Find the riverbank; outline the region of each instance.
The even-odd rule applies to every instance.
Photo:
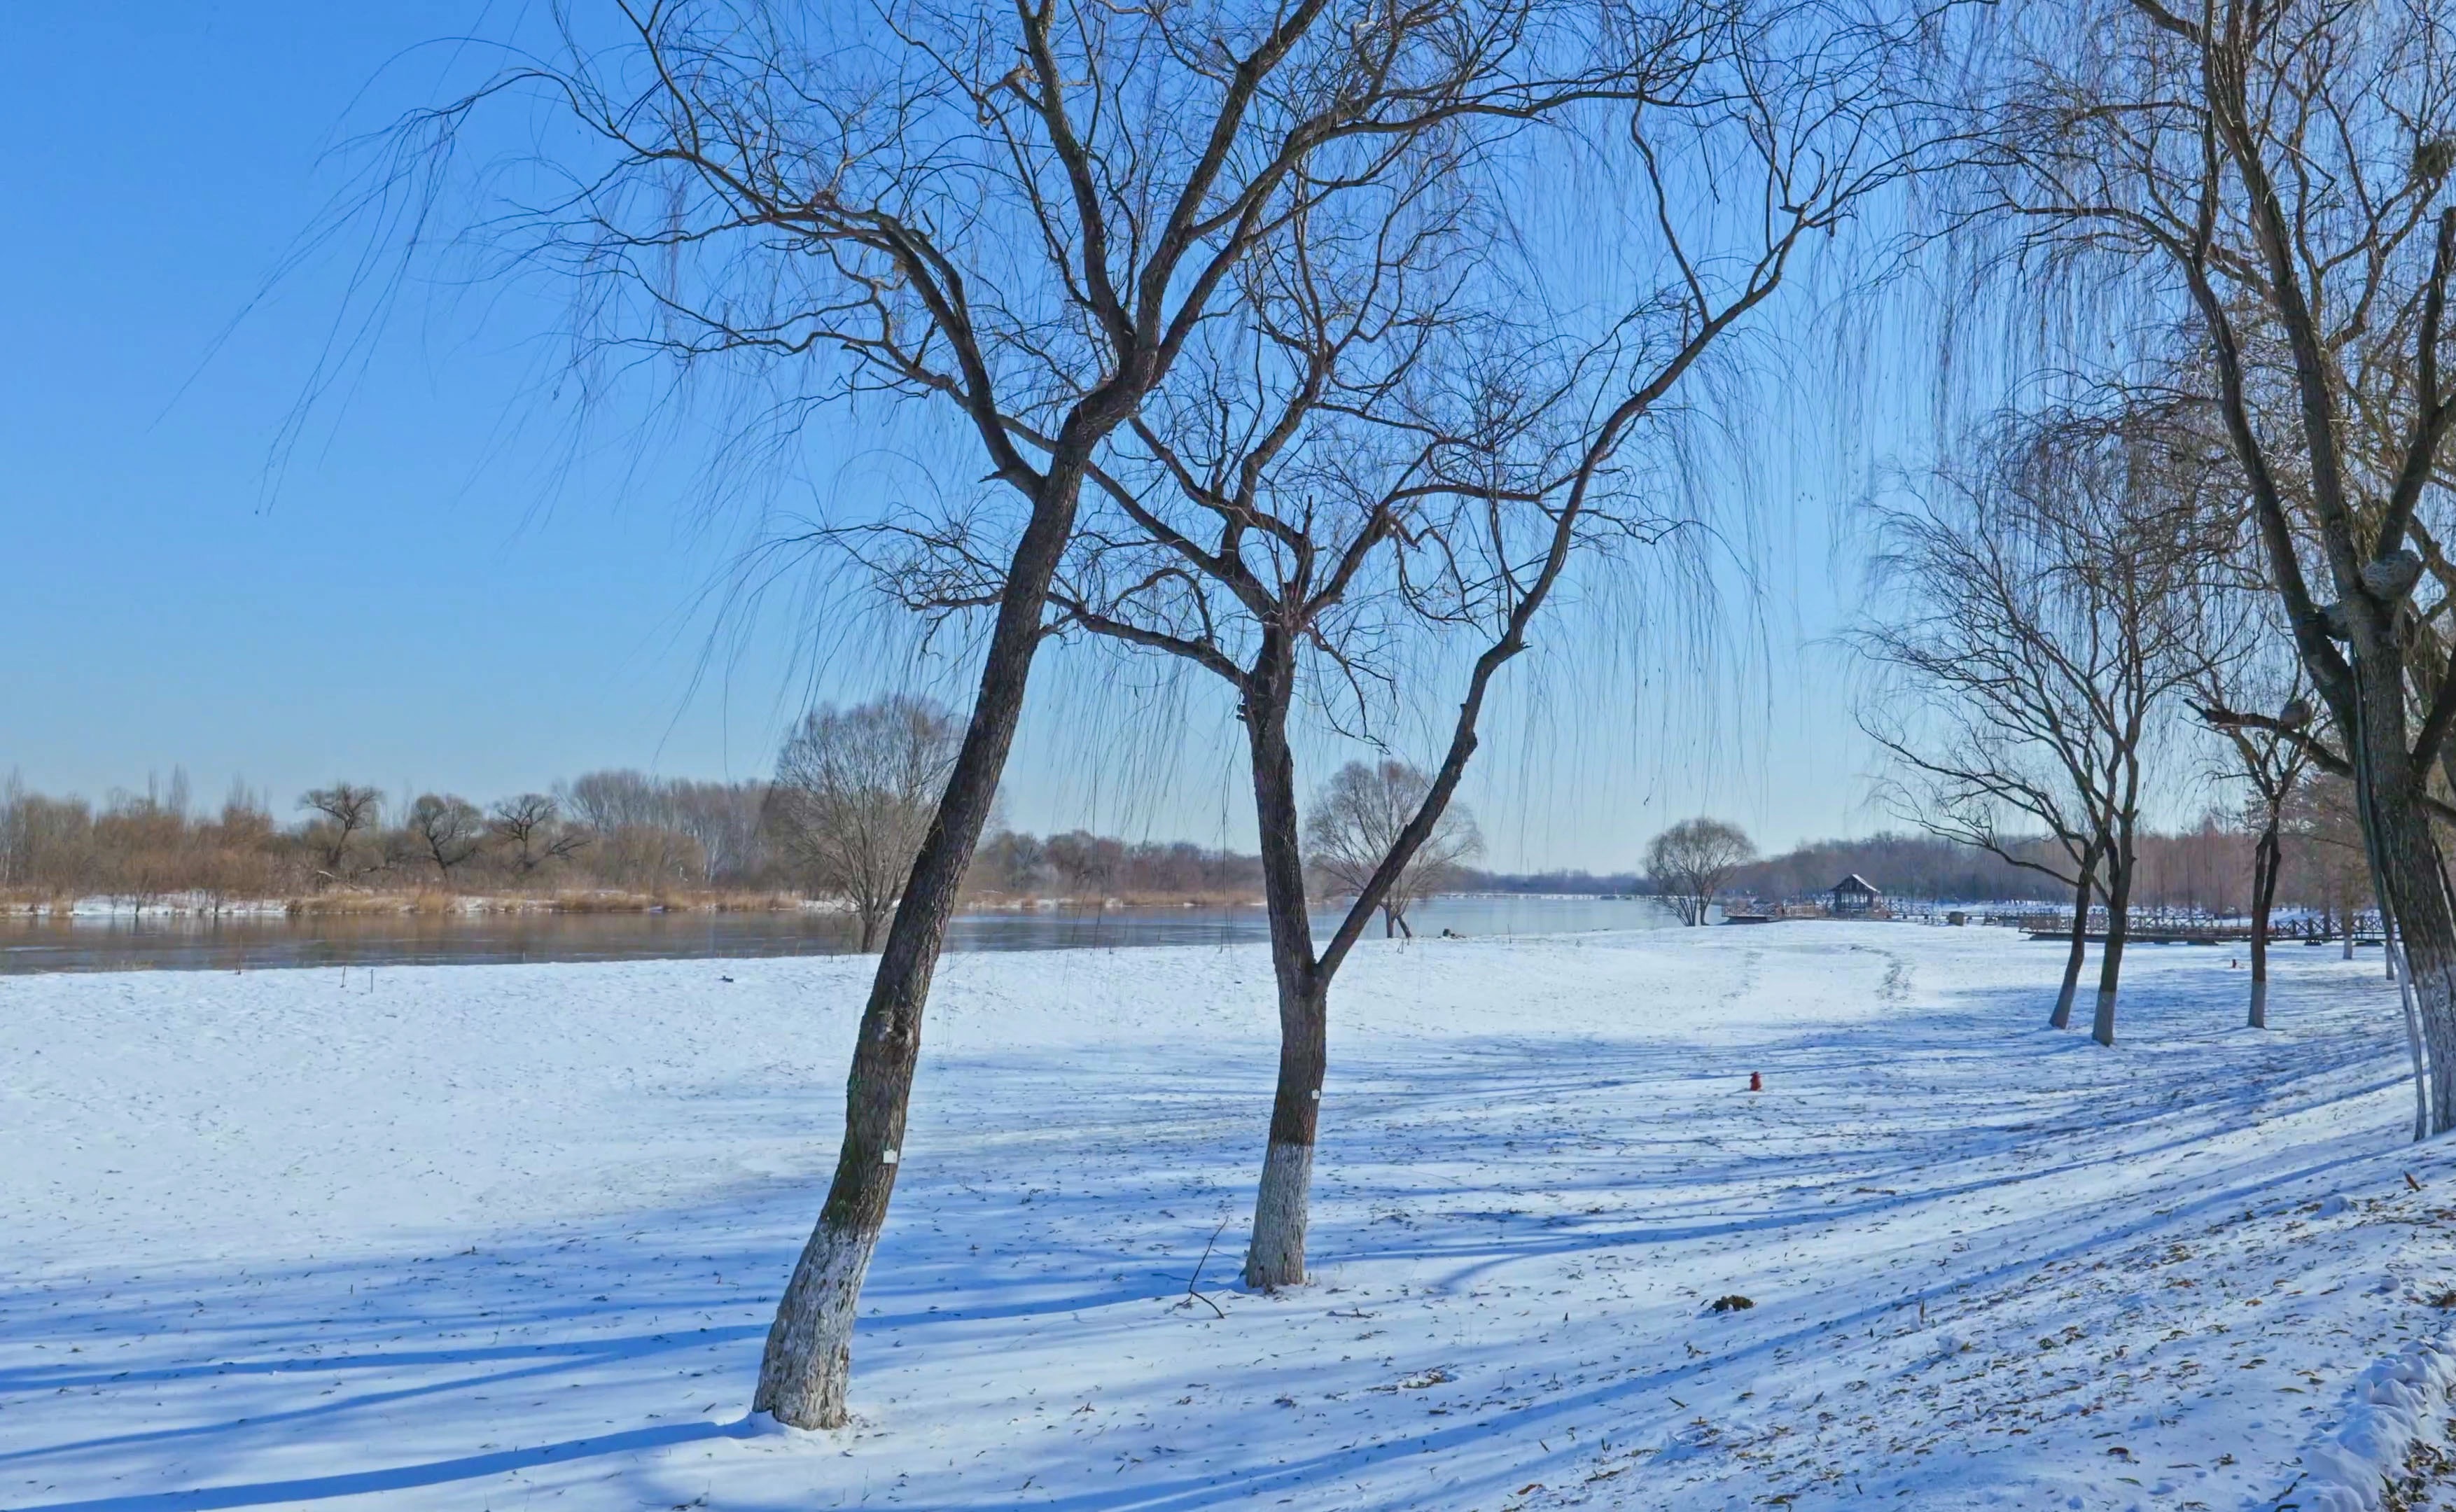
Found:
[[[0,973],[154,970],[251,971],[315,968],[736,958],[859,953],[859,930],[849,910],[815,908],[685,909],[625,909],[239,913],[213,916],[91,912],[79,916],[0,919]],[[1267,938],[1267,916],[1257,905],[1052,903],[965,908],[952,923],[947,947],[956,952],[1238,945]],[[1664,927],[1670,916],[1652,902],[1523,896],[1437,897],[1417,906],[1417,924],[1425,932],[1488,937]],[[1326,937],[1339,916],[1328,909],[1316,915],[1316,934]]]
[[[10,978],[1,983],[0,1504],[126,1512],[353,1500],[363,1506],[1082,1507],[1517,1508],[2243,1507],[2341,1469],[2346,1429],[2377,1421],[2375,1365],[2440,1334],[2456,1274],[2456,1146],[2411,1147],[2397,1002],[2376,965],[2296,950],[2278,963],[2270,1033],[2239,1029],[2243,975],[2205,950],[2136,952],[2116,1050],[2040,1029],[2061,956],[2002,932],[1840,923],[1528,941],[1365,941],[1336,991],[1308,1288],[1264,1297],[1231,1285],[1268,1108],[1275,1047],[1267,954],[1257,947],[951,956],[941,969],[896,1206],[865,1301],[851,1429],[827,1435],[740,1436],[761,1337],[832,1163],[864,963],[848,959]]]
[[[231,898],[190,892],[140,896],[101,894],[68,896],[0,892],[0,917],[37,920],[207,920],[281,917],[305,919],[362,916],[482,916],[503,914],[788,912],[848,913],[850,908],[839,900],[808,898],[786,892],[723,889],[638,892],[604,889],[513,892],[402,889],[341,889],[284,898]],[[970,910],[1024,912],[1052,909],[1260,907],[1260,899],[1240,894],[1171,894],[1152,896],[1014,897],[992,894],[966,897],[965,907]]]

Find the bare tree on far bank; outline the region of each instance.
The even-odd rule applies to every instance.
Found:
[[[1758,856],[1754,844],[1737,825],[1703,816],[1682,821],[1652,837],[1647,848],[1647,868],[1656,891],[1687,927],[1704,926],[1714,903],[1737,871]]]
[[[317,834],[324,879],[336,882],[345,876],[345,863],[354,841],[369,834],[379,826],[382,797],[377,787],[341,782],[325,788],[311,789],[299,800],[299,807],[323,816]]]
[[[766,824],[773,844],[811,895],[841,899],[853,909],[863,952],[872,950],[900,895],[934,815],[962,738],[962,726],[948,710],[926,701],[900,695],[841,710],[829,705],[811,710],[783,745],[767,799]]]
[[[1325,782],[1305,823],[1308,862],[1340,887],[1358,896],[1365,891],[1430,792],[1431,778],[1416,766],[1391,758],[1375,763],[1350,762]],[[1447,807],[1408,863],[1381,896],[1385,937],[1414,933],[1405,920],[1413,903],[1451,883],[1461,864],[1483,852],[1483,839],[1472,815],[1463,805]]]
[[[425,793],[413,802],[404,826],[422,848],[424,858],[435,866],[440,875],[448,880],[454,868],[467,862],[478,853],[484,843],[487,832],[483,815],[474,804],[460,796]]]
[[[531,792],[497,802],[488,811],[487,828],[491,836],[510,850],[511,865],[520,875],[530,876],[550,862],[569,860],[589,844],[589,833],[563,824],[560,803],[549,794]]]

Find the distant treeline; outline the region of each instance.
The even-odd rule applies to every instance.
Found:
[[[1475,892],[1581,895],[1614,895],[1650,890],[1642,876],[1635,872],[1597,874],[1583,869],[1523,873],[1508,873],[1462,868],[1458,885],[1461,890]]]
[[[2047,876],[1980,848],[1932,836],[1889,831],[1862,839],[1819,840],[1740,867],[1726,890],[1732,895],[1772,902],[1815,900],[1847,875],[1859,874],[1893,898],[1956,902],[2036,900],[2043,905],[2068,905],[2069,892]],[[2186,831],[2146,834],[2139,843],[2139,904],[2151,909],[2231,913],[2247,906],[2254,836],[2222,816],[2212,816]],[[2286,841],[2287,858],[2279,903],[2333,911],[2369,906],[2354,892],[2361,886],[2358,843],[2348,818],[2335,814],[2322,793],[2298,810],[2298,821]],[[1464,890],[1599,895],[1656,892],[1658,888],[1643,873],[1559,870],[1535,873],[1465,872],[1460,885]],[[2016,854],[2046,855],[2043,841]]]
[[[107,895],[143,904],[181,894],[217,903],[384,892],[544,893],[606,889],[650,897],[733,893],[798,894],[803,884],[768,835],[768,784],[659,779],[632,770],[606,770],[484,805],[449,792],[388,796],[370,785],[338,783],[302,794],[278,812],[266,795],[239,787],[215,808],[195,804],[181,774],[143,793],[114,791],[100,803],[31,791],[13,777],[0,781],[0,891],[26,903]],[[967,886],[988,897],[1174,900],[1259,897],[1259,859],[1182,842],[1133,842],[1077,831],[1043,837],[1006,830],[984,841]]]
[[[110,895],[140,903],[184,894],[212,903],[404,891],[514,893],[608,890],[651,897],[737,893],[797,894],[806,889],[767,835],[768,783],[695,782],[610,769],[482,806],[454,794],[383,795],[372,787],[340,783],[301,795],[281,814],[261,793],[235,788],[217,808],[199,808],[180,776],[147,793],[113,792],[100,804],[30,791],[12,777],[0,782],[0,891],[24,902]],[[1262,889],[1258,856],[1179,841],[1131,841],[1076,830],[1044,837],[1002,830],[983,842],[966,886],[982,899],[1256,900]],[[2063,889],[1992,853],[1935,838],[1890,832],[1863,839],[1817,841],[1743,867],[1727,890],[1766,901],[1813,898],[1854,872],[1897,899],[2062,901]],[[2215,817],[2190,831],[2147,836],[2141,844],[2140,903],[2147,908],[2230,912],[2246,902],[2252,837]],[[2280,903],[2333,910],[2364,906],[2351,825],[2313,805],[2292,834]],[[1566,870],[1513,874],[1466,868],[1453,886],[1468,891],[1624,895],[1655,890],[1640,873]]]
[[[1189,842],[1130,842],[1076,830],[1042,838],[1015,831],[1000,831],[982,842],[967,883],[977,891],[1018,897],[1043,896],[1197,897],[1259,898],[1262,887],[1259,856],[1204,848]]]
[[[1952,901],[2053,898],[2063,890],[2038,873],[2022,868],[1988,851],[1929,836],[1887,832],[1864,839],[1816,841],[1743,867],[1730,885],[1733,891],[1771,901],[1805,899],[1823,893],[1847,875],[1859,874],[1892,896]]]
[[[2048,876],[1979,848],[1931,836],[1888,832],[1864,839],[1817,841],[1741,868],[1729,890],[1769,902],[1813,899],[1848,875],[1860,874],[1893,898],[1957,902],[2036,900],[2047,905],[2069,906],[2070,892]],[[2223,816],[2212,815],[2191,829],[2140,836],[2135,903],[2149,909],[2232,914],[2248,908],[2255,836]],[[2321,802],[2304,805],[2285,840],[2286,861],[2280,886],[2279,904],[2335,912],[2370,906],[2362,895],[2361,853],[2350,821]],[[2015,853],[2046,857],[2044,841]]]

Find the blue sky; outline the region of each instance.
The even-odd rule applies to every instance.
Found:
[[[411,286],[391,302],[385,330],[285,454],[276,445],[332,340],[350,279],[347,242],[264,287],[342,183],[333,145],[471,75],[473,51],[437,39],[511,33],[539,21],[533,6],[449,4],[133,4],[24,10],[0,63],[0,190],[15,234],[0,240],[0,458],[1,765],[38,787],[98,794],[184,766],[201,797],[244,778],[284,808],[303,787],[337,777],[492,797],[609,765],[701,778],[756,776],[805,697],[856,698],[912,682],[960,691],[962,668],[916,664],[876,630],[814,637],[788,603],[727,618],[710,607],[746,522],[702,511],[684,469],[660,474],[659,448],[596,436],[575,455],[567,409],[556,400],[558,307],[542,288]],[[1702,683],[1649,647],[1530,659],[1509,689],[1467,790],[1502,867],[1629,868],[1648,833],[1701,808],[1740,819],[1766,844],[1882,828],[1864,804],[1866,755],[1850,727],[1846,667],[1825,648],[1855,574],[1832,547],[1835,502],[1861,483],[1808,464],[1842,397],[1792,382],[1768,390],[1761,600],[1736,619],[1723,667]],[[1044,667],[1008,786],[1012,823],[1246,844],[1234,726],[1208,694],[1157,695],[1095,653],[1067,653]],[[845,439],[823,424],[808,439],[814,476],[843,476]]]

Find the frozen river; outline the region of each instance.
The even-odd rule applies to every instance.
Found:
[[[0,921],[0,974],[67,971],[239,970],[351,965],[369,966],[755,957],[849,953],[858,939],[848,917],[831,913],[673,911],[662,913],[504,913],[459,915],[239,916],[212,921],[171,915]],[[950,946],[956,950],[1025,950],[1238,944],[1266,940],[1267,925],[1259,907],[1066,908],[976,911],[955,921]],[[1417,932],[1485,938],[1667,927],[1674,921],[1658,904],[1647,899],[1529,895],[1436,897],[1417,906],[1409,920]],[[1339,916],[1317,914],[1316,935],[1326,937]]]

